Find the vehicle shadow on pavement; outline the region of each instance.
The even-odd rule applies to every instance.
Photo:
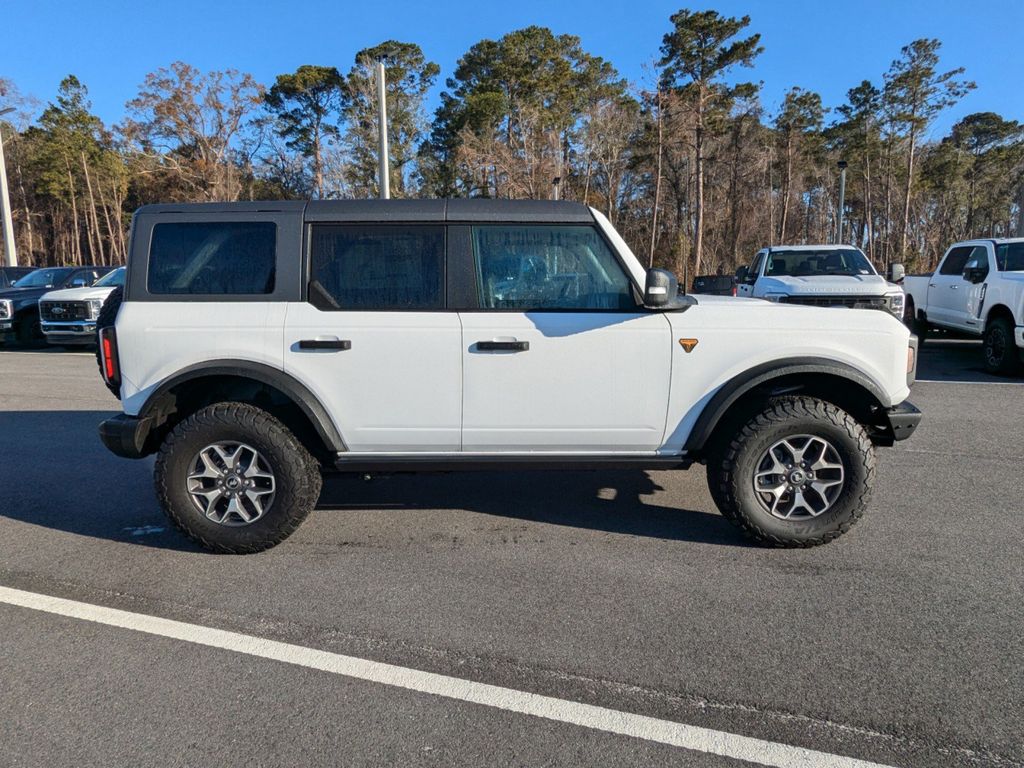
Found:
[[[170,526],[157,504],[152,485],[152,460],[130,461],[113,456],[101,445],[97,432],[98,423],[113,414],[109,411],[55,411],[0,411],[0,517],[78,535],[172,550],[198,551],[198,547]]]
[[[572,471],[472,472],[425,475],[385,475],[367,481],[358,476],[328,476],[317,508],[324,511],[354,509],[457,509],[528,521],[658,539],[747,546],[739,532],[718,514],[663,506],[651,496],[661,490],[655,475],[639,470],[605,471]],[[158,506],[152,486],[152,459],[133,461],[112,456],[100,443],[96,428],[112,411],[0,411],[0,517],[83,536],[156,548],[184,551],[202,551],[170,525]]]
[[[920,353],[917,375],[919,381],[940,381],[982,383],[1024,383],[1022,376],[1011,377],[1002,377],[991,374],[985,370],[984,355],[981,341],[972,339],[958,339],[943,335],[928,338]]]
[[[326,479],[318,506],[320,510],[379,509],[458,509],[514,519],[642,537],[743,547],[750,546],[738,530],[719,514],[660,505],[650,495],[663,489],[657,482],[657,474],[638,470],[471,472],[430,475],[399,474],[376,477],[368,481],[358,477],[333,476]]]

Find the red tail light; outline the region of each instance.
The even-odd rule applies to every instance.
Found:
[[[103,366],[103,377],[110,385],[120,386],[120,375],[115,328],[110,326],[102,329],[99,336]]]
[[[731,288],[731,296],[735,296],[734,297],[738,295],[738,290],[736,285],[734,284]]]

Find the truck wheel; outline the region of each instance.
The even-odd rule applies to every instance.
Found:
[[[38,347],[45,346],[45,337],[41,329],[40,317],[38,312],[31,311],[27,311],[16,321],[16,335],[18,344],[22,347]]]
[[[156,492],[166,514],[181,531],[208,549],[222,553],[254,553],[274,546],[292,534],[314,507],[318,499],[322,480],[317,461],[282,423],[267,412],[245,403],[223,402],[205,407],[178,424],[165,440],[155,463]]]
[[[707,467],[710,490],[722,514],[756,542],[781,547],[808,547],[827,543],[849,530],[863,514],[870,497],[875,471],[874,448],[863,427],[850,415],[833,404],[809,397],[785,397],[771,400],[762,411],[747,422],[734,437],[712,453]]]
[[[984,350],[986,369],[991,373],[998,375],[1012,375],[1018,371],[1020,364],[1020,357],[1014,339],[1014,326],[1008,318],[998,317],[989,322],[984,335]]]
[[[104,328],[113,325],[116,320],[117,313],[122,303],[123,297],[123,287],[115,287],[104,301],[97,317],[96,328],[97,335],[96,344],[96,359],[101,378],[108,389],[116,398],[120,399],[120,390],[106,381],[103,377],[103,352],[98,340],[98,334]]]

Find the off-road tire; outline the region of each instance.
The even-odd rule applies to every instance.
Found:
[[[104,328],[114,324],[119,309],[123,300],[123,290],[120,286],[115,288],[107,297],[102,305],[96,321],[96,359],[101,378],[107,388],[116,398],[120,399],[120,390],[106,381],[103,377],[103,353],[102,346],[99,342],[99,332]]]
[[[875,477],[875,458],[873,446],[864,428],[849,414],[833,404],[810,397],[781,397],[769,401],[765,408],[740,427],[733,437],[722,440],[709,457],[707,474],[711,494],[723,515],[757,543],[779,547],[809,547],[828,543],[850,529],[861,517],[869,501]],[[759,503],[753,487],[753,476],[759,461],[771,445],[788,436],[809,435],[825,438],[834,446],[844,465],[844,484],[833,505],[817,517],[798,520],[783,520],[774,516]]]
[[[1014,375],[1019,371],[1021,363],[1019,350],[1016,346],[1014,336],[1014,326],[1008,318],[998,317],[991,320],[985,331],[983,347],[986,369],[990,373],[1002,376]]]
[[[176,527],[204,547],[214,552],[236,554],[255,553],[275,546],[292,534],[313,509],[319,497],[322,481],[319,464],[287,427],[266,411],[246,403],[222,402],[202,408],[178,424],[165,439],[157,457],[154,476],[157,495],[165,512]],[[236,441],[248,444],[260,452],[272,468],[276,481],[276,496],[265,514],[248,525],[235,527],[222,525],[210,520],[196,507],[187,491],[186,478],[194,457],[205,447],[219,441]]]

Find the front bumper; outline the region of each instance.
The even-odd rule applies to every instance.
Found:
[[[48,342],[52,344],[66,345],[79,344],[84,345],[97,344],[95,320],[83,321],[70,322],[41,322],[41,328]]]
[[[1020,348],[1024,348],[1024,325],[1015,327],[1015,338],[1016,346]]]
[[[923,417],[922,412],[907,400],[886,410],[885,414],[893,441],[901,441],[910,437],[917,427]]]
[[[148,450],[146,445],[150,430],[152,420],[148,418],[141,418],[124,414],[119,414],[100,423],[99,428],[100,439],[107,448],[114,454],[122,457],[135,459],[142,458],[153,451]]]

